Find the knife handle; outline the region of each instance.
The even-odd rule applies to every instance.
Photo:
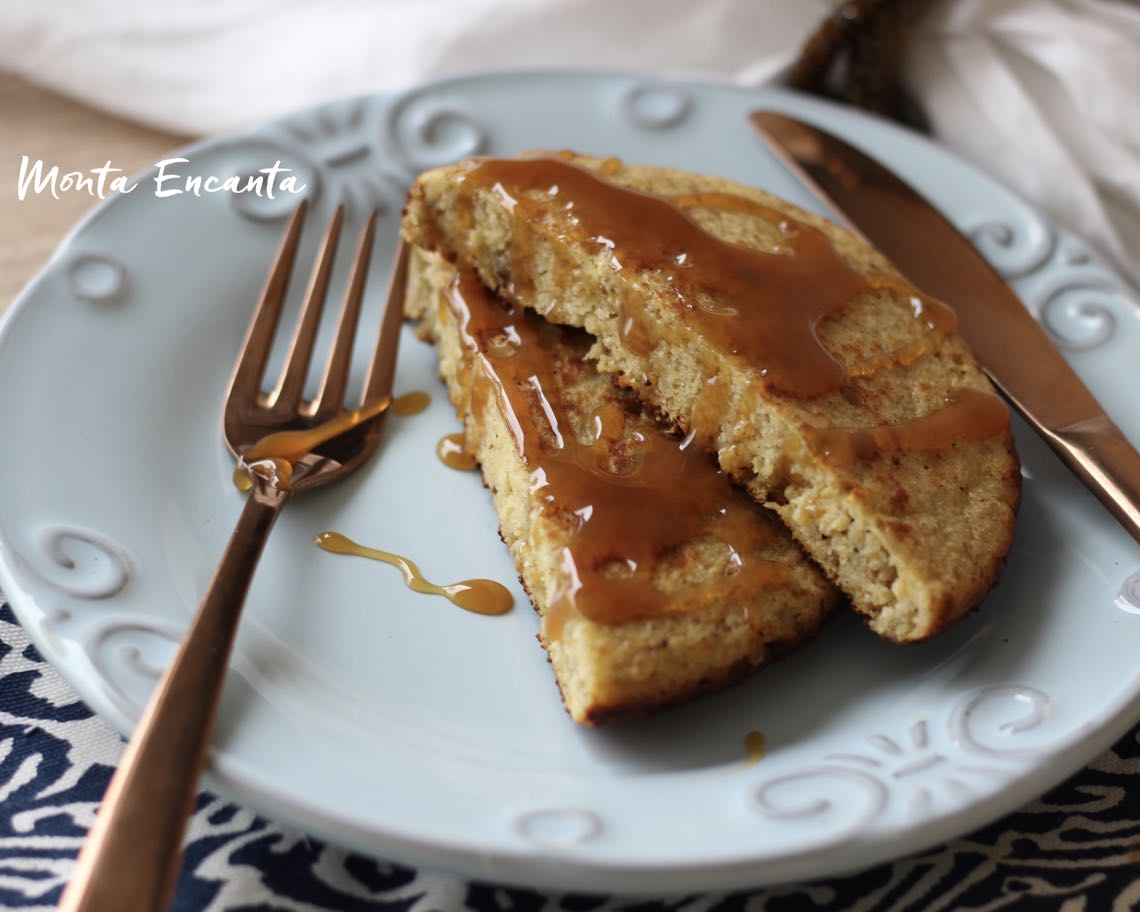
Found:
[[[1102,415],[1054,431],[1039,427],[1039,431],[1054,450],[1091,490],[1136,541],[1140,544],[1140,456],[1113,422]]]

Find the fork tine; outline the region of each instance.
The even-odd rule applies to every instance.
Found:
[[[377,214],[373,210],[365,226],[355,256],[349,285],[338,321],[336,334],[329,356],[320,391],[313,405],[313,414],[321,419],[339,412],[343,407],[351,360],[351,355],[374,242]]]
[[[404,302],[410,253],[410,248],[401,237],[396,253],[392,274],[390,278],[386,303],[376,346],[365,382],[361,405],[365,404],[384,396],[391,396],[398,344],[404,315]]]
[[[281,378],[268,400],[277,413],[292,414],[300,402],[312,356],[321,314],[323,310],[345,213],[342,205],[337,207],[322,239],[316,265],[313,269],[302,310],[289,350]]]
[[[259,395],[261,381],[275,335],[298,246],[308,201],[302,200],[289,221],[268,275],[244,341],[230,386],[229,395],[251,398]]]

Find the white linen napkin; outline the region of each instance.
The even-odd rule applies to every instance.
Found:
[[[795,58],[805,38],[835,6],[835,0],[486,0],[209,0],[186,4],[138,0],[75,0],[47,3],[0,0],[0,66],[112,112],[178,132],[204,135],[246,126],[310,104],[346,95],[403,87],[427,78],[485,68],[552,66],[629,68],[672,74],[696,71],[756,84],[778,77]],[[905,64],[906,84],[925,110],[939,139],[1002,180],[1092,243],[1140,285],[1140,8],[1136,0],[942,0],[918,25]]]
[[[1140,285],[1140,4],[1102,0],[945,0],[924,20],[910,48],[905,68],[906,84],[923,105],[936,136],[1095,245]]]

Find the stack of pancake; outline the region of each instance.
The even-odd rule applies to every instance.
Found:
[[[813,636],[830,610],[846,600],[880,636],[899,642],[923,641],[969,612],[996,581],[1011,543],[1021,478],[1006,409],[955,332],[953,312],[912,288],[882,256],[837,227],[770,195],[723,179],[564,153],[545,157],[473,160],[422,174],[409,196],[402,230],[414,249],[407,309],[438,348],[442,374],[493,499],[503,536],[541,619],[541,632],[569,715],[584,724],[641,714],[726,685]]]

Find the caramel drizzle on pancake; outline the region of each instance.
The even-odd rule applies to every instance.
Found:
[[[664,434],[648,419],[626,412],[615,395],[575,428],[560,382],[555,349],[562,337],[535,315],[494,300],[471,270],[462,270],[443,294],[458,323],[464,352],[459,374],[474,421],[482,421],[487,408],[498,408],[508,424],[515,447],[530,471],[531,493],[543,499],[545,513],[569,532],[562,554],[561,582],[544,620],[544,635],[557,640],[567,617],[574,612],[610,625],[700,608],[712,602],[754,602],[759,591],[789,582],[789,567],[761,556],[778,532],[774,521],[734,488],[709,457]],[[725,573],[706,585],[695,584],[679,593],[666,594],[659,587],[654,573],[694,542],[719,542],[728,554]]]
[[[584,168],[556,159],[487,159],[476,162],[463,179],[493,190],[517,218],[537,217],[539,208],[565,207],[571,224],[590,243],[609,248],[613,269],[657,270],[673,285],[686,320],[715,345],[757,367],[764,382],[772,388],[797,397],[814,397],[840,388],[847,378],[844,368],[820,343],[815,333],[819,323],[868,288],[865,278],[849,266],[819,229],[785,218],[779,223],[783,234],[779,252],[763,252],[722,240],[705,231],[673,199],[616,186]],[[525,299],[531,289],[515,286],[518,299]],[[517,284],[524,270],[511,270]],[[541,203],[529,198],[529,194],[541,194]],[[515,256],[528,255],[519,245]]]
[[[861,460],[868,460],[881,453],[900,452],[931,452],[945,449],[957,442],[991,437],[1002,433],[1009,425],[1009,411],[1003,400],[992,392],[967,388],[954,391],[947,398],[944,406],[930,413],[904,422],[868,428],[806,428],[805,432],[809,446],[815,454],[825,461],[838,465],[850,465]]]
[[[585,243],[607,249],[612,269],[650,271],[667,278],[685,322],[720,350],[745,360],[770,390],[795,398],[808,399],[839,391],[852,378],[869,376],[883,369],[910,363],[938,348],[939,337],[954,332],[957,315],[944,304],[921,294],[902,278],[884,273],[865,276],[845,261],[825,233],[774,208],[736,194],[720,192],[684,194],[672,198],[616,185],[602,178],[615,174],[620,166],[607,159],[599,174],[568,161],[565,154],[556,158],[475,159],[460,179],[493,192],[515,218],[538,220],[553,209],[565,210],[559,230],[573,231]],[[894,351],[873,356],[847,368],[832,356],[817,336],[818,325],[864,294],[886,291],[902,297],[929,333]],[[996,419],[1004,405],[995,395],[955,395],[950,411],[954,418],[924,416],[899,425],[883,426],[874,447],[866,445],[868,430],[835,429],[834,442],[844,434],[860,438],[858,445],[837,448],[860,457],[886,449],[935,450],[963,440],[997,436],[1008,428],[1008,409],[1003,422]],[[773,251],[761,251],[717,238],[699,225],[685,210],[696,208],[737,211],[762,219],[780,234]],[[657,343],[629,295],[619,295],[619,322],[623,343],[634,353],[647,355]],[[509,296],[524,301],[534,289],[526,286],[527,269],[511,267]],[[515,263],[524,264],[535,252],[523,231],[515,237],[511,255]]]

